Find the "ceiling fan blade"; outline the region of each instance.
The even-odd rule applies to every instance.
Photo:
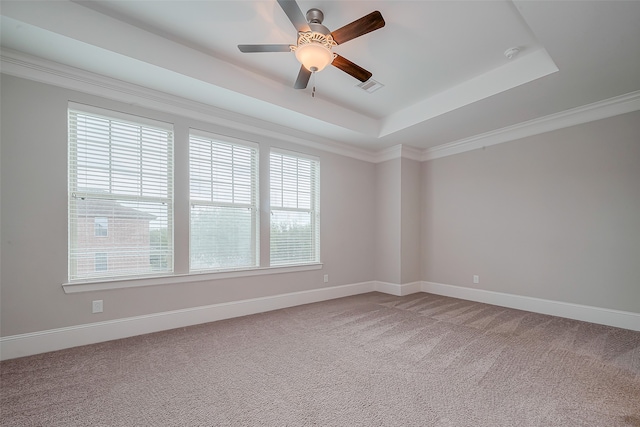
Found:
[[[349,74],[362,82],[364,82],[368,80],[372,77],[372,73],[359,66],[345,58],[339,55],[338,55],[333,59],[332,65]]]
[[[379,11],[375,11],[334,31],[331,34],[334,40],[338,45],[368,33],[381,28],[385,26],[385,22],[380,12]]]
[[[295,0],[278,0],[278,3],[298,32],[306,32],[311,30],[306,19]]]
[[[269,52],[291,52],[290,45],[282,44],[263,44],[247,45],[243,44],[238,46],[240,51],[246,53]]]
[[[312,73],[303,66],[301,66],[300,70],[295,83],[294,86],[295,89],[304,89],[306,88],[309,81]]]

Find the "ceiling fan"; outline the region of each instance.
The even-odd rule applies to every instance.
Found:
[[[372,73],[332,51],[333,47],[383,27],[385,22],[380,12],[375,11],[332,32],[322,24],[325,16],[321,10],[313,8],[308,11],[305,18],[295,0],[278,0],[278,3],[298,32],[297,45],[279,44],[271,44],[237,45],[240,51],[246,53],[273,52],[294,52],[298,61],[302,64],[294,86],[297,90],[306,88],[312,73],[320,71],[330,64],[349,74],[359,80],[364,82],[371,78]]]

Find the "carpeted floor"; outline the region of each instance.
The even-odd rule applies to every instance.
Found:
[[[372,293],[234,319],[1,362],[1,426],[475,426],[604,426],[640,426],[640,333],[631,331],[422,293],[401,297]]]

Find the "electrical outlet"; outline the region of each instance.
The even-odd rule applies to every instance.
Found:
[[[92,301],[92,313],[99,313],[103,312],[103,300],[96,300]]]
[[[475,284],[479,284],[480,278],[479,280],[479,275],[473,275],[473,283]]]
[[[328,283],[329,281],[329,276],[330,275],[326,274],[324,276],[324,283]]]

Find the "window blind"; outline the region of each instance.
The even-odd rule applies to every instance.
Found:
[[[271,209],[270,232],[270,263],[274,266],[312,263],[320,261],[320,242],[319,179],[320,167],[318,159],[278,150],[273,150],[270,154],[270,191]]]
[[[142,118],[143,123],[136,122],[136,118],[109,117],[109,111],[102,114],[89,106],[90,112],[70,108],[68,112],[69,152],[69,280],[79,280],[128,276],[142,276],[173,272],[173,133],[170,125],[158,122],[155,126]]]
[[[259,266],[258,245],[259,226],[258,215],[258,147],[246,142],[231,142],[214,137],[191,133],[190,138],[190,201],[191,205],[190,224],[190,271],[223,270]]]

